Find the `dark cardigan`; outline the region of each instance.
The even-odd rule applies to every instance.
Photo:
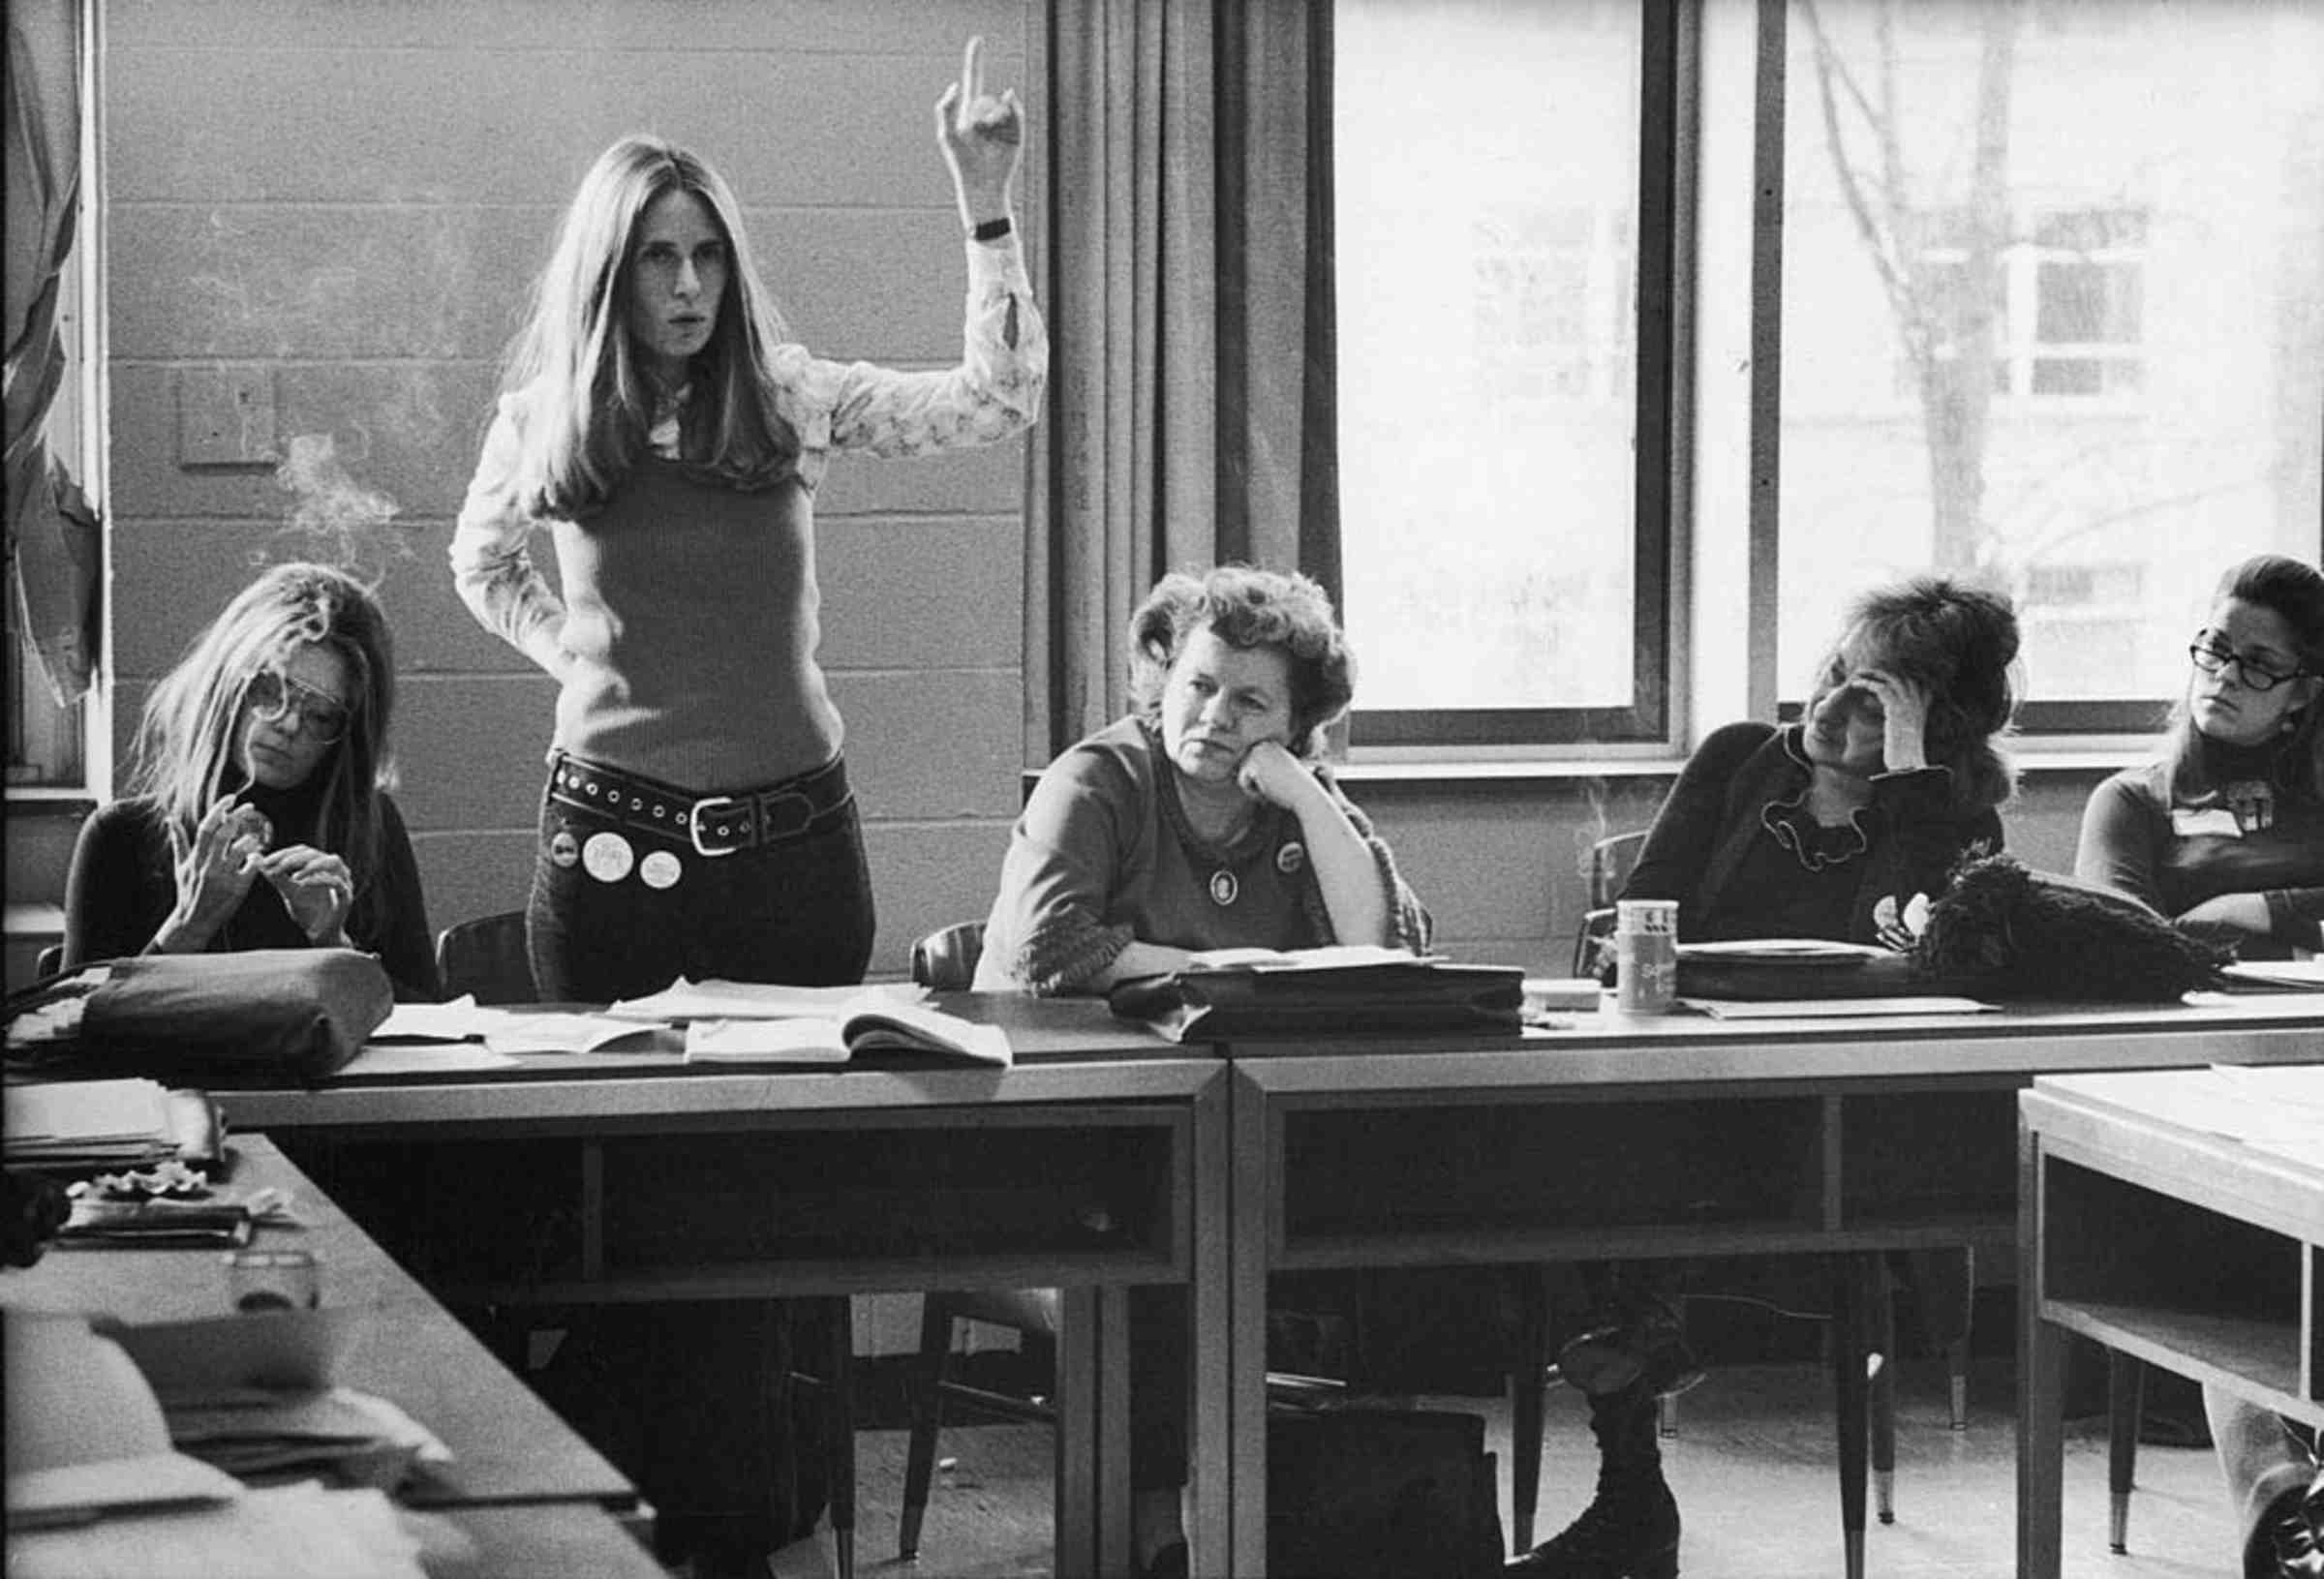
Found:
[[[1772,804],[1779,811],[1804,798],[1813,773],[1799,747],[1800,727],[1740,721],[1715,731],[1690,758],[1659,813],[1622,897],[1678,899],[1680,936],[1692,939],[1770,935],[1788,912],[1767,886],[1739,880],[1773,864],[1809,880],[1808,874],[1766,830],[1764,815]],[[1992,807],[1958,805],[1953,797],[1953,774],[1943,767],[1875,775],[1872,804],[1856,820],[1866,838],[1863,851],[1819,880],[1844,881],[1850,872],[1846,926],[1824,928],[1842,941],[1874,942],[1878,937],[1875,909],[1887,896],[1903,906],[1915,893],[1937,897],[1952,865],[1974,845],[1996,852],[2003,846],[2003,826]]]

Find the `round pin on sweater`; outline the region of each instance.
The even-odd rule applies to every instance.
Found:
[[[610,831],[601,831],[592,835],[583,845],[582,860],[585,868],[592,877],[606,883],[617,882],[627,876],[635,864],[635,854],[629,842],[620,834]]]
[[[1305,853],[1302,844],[1295,840],[1281,845],[1275,855],[1274,864],[1278,872],[1287,875],[1296,874],[1305,863]]]
[[[551,837],[548,849],[548,855],[553,864],[562,868],[570,868],[580,860],[580,845],[570,831],[561,830]]]
[[[655,850],[645,855],[639,863],[638,871],[642,882],[650,889],[666,890],[675,886],[681,878],[682,866],[679,857],[667,850]]]

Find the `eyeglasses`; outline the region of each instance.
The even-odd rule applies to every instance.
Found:
[[[2188,653],[2196,668],[2207,674],[2220,674],[2232,666],[2237,670],[2242,683],[2253,691],[2264,692],[2304,676],[2308,671],[2298,668],[2286,673],[2278,673],[2256,664],[2252,660],[2234,652],[2216,633],[2205,631],[2189,646]]]
[[[344,738],[351,719],[350,709],[338,699],[273,669],[262,669],[253,676],[246,692],[246,702],[258,716],[269,722],[280,721],[295,712],[300,722],[293,728],[303,728],[321,744],[329,745]]]

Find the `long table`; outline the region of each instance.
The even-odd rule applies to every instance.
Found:
[[[1230,1377],[1230,1545],[1196,1571],[1258,1577],[1266,1568],[1266,1301],[1269,1274],[1320,1268],[1817,1254],[1834,1257],[1842,1545],[1850,1579],[1864,1570],[1864,1279],[1852,1269],[1876,1252],[1964,1244],[2000,1249],[2017,1236],[2016,1093],[2038,1074],[2324,1059],[2324,1024],[2311,1000],[2256,996],[2220,1007],[2021,1009],[1970,1017],[1766,1020],[1575,1017],[1567,1026],[1513,1038],[1423,1042],[1363,1037],[1231,1044]]]
[[[438,1159],[490,1147],[539,1235],[519,1246],[450,1220],[415,1236],[430,1285],[446,1297],[510,1308],[1038,1286],[1066,1291],[1059,1342],[1058,1572],[1069,1575],[1129,1571],[1126,1289],[1143,1284],[1187,1284],[1193,1311],[1192,1526],[1223,1559],[1226,1523],[1226,1068],[1210,1048],[1181,1048],[1109,1015],[1103,1002],[943,999],[1009,1031],[1014,1067],[837,1068],[785,1071],[687,1064],[675,1050],[530,1055],[487,1071],[463,1052],[370,1055],[320,1086],[220,1093],[229,1122],[318,1149],[408,1143]]]
[[[651,1520],[630,1483],[537,1398],[263,1136],[241,1135],[232,1141],[236,1188],[278,1187],[290,1193],[297,1228],[261,1224],[253,1239],[260,1248],[294,1246],[317,1254],[326,1306],[369,1312],[365,1333],[341,1362],[340,1382],[391,1401],[435,1433],[452,1453],[449,1465],[418,1467],[398,1493],[404,1505],[445,1515],[468,1537],[487,1573],[521,1575],[593,1574],[652,1576],[660,1573],[633,1529]],[[105,1315],[132,1325],[209,1319],[231,1310],[222,1257],[214,1248],[53,1248],[31,1268],[10,1270],[0,1282],[0,1306]]]
[[[2254,1117],[2268,1117],[2265,1070],[2238,1082],[2207,1070],[2040,1078],[2020,1098],[2023,1325],[2021,1336],[2017,1573],[2024,1579],[2055,1579],[2061,1563],[2062,1397],[2064,1334],[2076,1331],[2146,1362],[2163,1365],[2313,1427],[2324,1427],[2324,1141],[2316,1138],[2324,1119],[2309,1118],[2305,1147],[2281,1149],[2248,1143]]]

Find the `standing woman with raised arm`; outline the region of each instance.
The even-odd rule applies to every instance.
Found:
[[[572,199],[520,336],[449,552],[457,586],[475,616],[561,683],[526,929],[535,983],[544,999],[599,1001],[655,992],[680,976],[828,986],[860,981],[874,940],[873,901],[857,811],[842,762],[843,729],[819,667],[812,499],[835,450],[896,458],[991,443],[1024,430],[1039,414],[1049,353],[1009,206],[1025,130],[1016,94],[983,91],[980,40],[968,41],[961,76],[935,103],[935,128],[965,232],[967,294],[963,360],[950,370],[907,372],[819,359],[790,339],[753,260],[737,197],[696,155],[651,136],[626,136],[597,159]],[[596,1331],[611,1359],[596,1406],[627,1440],[669,1547],[690,1552],[696,1575],[762,1572],[765,1554],[811,1532],[824,1496],[790,1414],[788,1312],[773,1301],[737,1301],[608,1313]],[[544,527],[556,545],[562,597],[534,567],[527,544]]]
[[[1039,413],[1049,353],[1009,207],[1024,125],[1014,91],[994,99],[981,88],[981,40],[969,41],[961,78],[936,104],[936,129],[967,234],[968,297],[963,361],[952,369],[910,373],[817,359],[790,339],[753,262],[738,201],[722,178],[692,153],[649,136],[624,137],[596,161],[566,216],[457,525],[449,555],[460,593],[479,619],[561,682],[528,926],[530,962],[544,999],[642,996],[683,975],[810,985],[857,982],[873,945],[873,900],[841,752],[843,729],[821,672],[811,502],[834,450],[896,457],[986,444],[1024,431]],[[557,545],[562,599],[531,562],[528,540],[544,526]]]

